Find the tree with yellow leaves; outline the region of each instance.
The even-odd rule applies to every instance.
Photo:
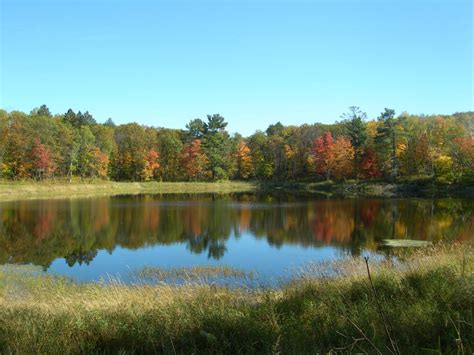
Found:
[[[250,149],[244,140],[242,140],[238,143],[237,150],[237,157],[238,177],[243,179],[247,179],[253,175],[253,166],[252,159],[250,153]]]

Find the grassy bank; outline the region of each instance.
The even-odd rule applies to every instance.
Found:
[[[30,199],[47,198],[65,198],[92,196],[98,196],[124,194],[153,193],[223,193],[253,191],[256,187],[254,184],[246,182],[233,182],[229,181],[221,182],[140,182],[115,182],[98,180],[90,181],[75,181],[71,183],[64,181],[53,181],[37,182],[30,181],[20,182],[0,182],[0,200]]]
[[[388,353],[450,352],[470,353],[474,351],[473,307],[474,293],[474,263],[471,247],[438,248],[416,253],[397,266],[387,263],[369,262],[373,284],[369,280],[363,258],[352,259],[342,263],[321,265],[308,268],[297,281],[277,289],[252,290],[240,288],[234,289],[191,283],[185,286],[143,286],[76,284],[66,280],[38,274],[32,268],[4,267],[0,269],[0,353],[31,353],[147,352],[170,353],[319,353],[342,350],[350,352]],[[324,277],[325,272],[335,272],[339,275],[334,278]]]
[[[474,184],[438,184],[426,179],[421,179],[410,181],[401,181],[397,183],[391,183],[372,181],[359,182],[355,181],[337,182],[330,181],[314,182],[254,182],[234,181],[212,182],[118,182],[98,180],[75,180],[71,182],[64,180],[54,180],[38,182],[32,181],[0,181],[0,200],[32,199],[49,198],[67,198],[124,194],[155,193],[225,193],[259,191],[264,193],[270,192],[305,193],[327,196],[360,197],[443,197],[447,196],[460,197],[474,197]]]

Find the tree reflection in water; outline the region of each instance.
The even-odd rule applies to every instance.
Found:
[[[234,194],[230,195],[145,195],[93,198],[89,199],[22,201],[0,203],[0,263],[32,263],[46,267],[57,258],[63,257],[69,266],[77,264],[89,264],[100,249],[112,252],[117,245],[130,250],[152,245],[166,245],[183,242],[191,253],[207,253],[208,258],[219,259],[226,255],[228,238],[238,238],[243,234],[249,234],[258,239],[265,239],[269,245],[280,247],[287,244],[307,246],[332,245],[357,256],[364,249],[376,250],[381,239],[392,238],[402,239],[406,238],[433,241],[446,240],[451,241],[466,240],[474,235],[474,201],[459,199],[404,199],[388,200],[366,199],[320,199],[279,195]]]

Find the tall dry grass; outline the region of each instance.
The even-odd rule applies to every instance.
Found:
[[[229,288],[211,284],[190,282],[184,285],[126,285],[116,281],[99,284],[78,284],[66,279],[46,275],[31,267],[1,267],[0,272],[0,353],[89,353],[93,352],[158,353],[310,353],[335,352],[402,353],[437,352],[470,353],[474,351],[473,311],[474,289],[474,265],[472,245],[449,246],[440,246],[403,255],[396,261],[377,262],[369,260],[372,283],[368,279],[366,264],[362,258],[350,259],[343,262],[308,265],[292,282],[274,289]],[[208,271],[234,277],[240,275],[226,269]],[[188,271],[172,271],[176,275],[194,275]],[[205,270],[195,270],[200,276]]]

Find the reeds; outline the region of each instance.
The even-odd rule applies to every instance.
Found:
[[[363,257],[332,264],[315,264],[303,271],[291,282],[278,288],[227,287],[211,284],[193,282],[174,285],[164,283],[127,285],[115,280],[97,284],[79,284],[66,279],[46,275],[31,267],[0,267],[0,353],[88,353],[92,352],[161,353],[317,353],[338,352],[395,353],[444,352],[472,353],[474,349],[473,308],[474,293],[473,258],[472,246],[440,246],[412,252],[395,261],[369,261],[370,280]],[[163,271],[148,269],[151,275],[187,277],[193,275],[245,276],[239,270],[209,268],[205,269]],[[335,274],[327,268],[341,271]]]

